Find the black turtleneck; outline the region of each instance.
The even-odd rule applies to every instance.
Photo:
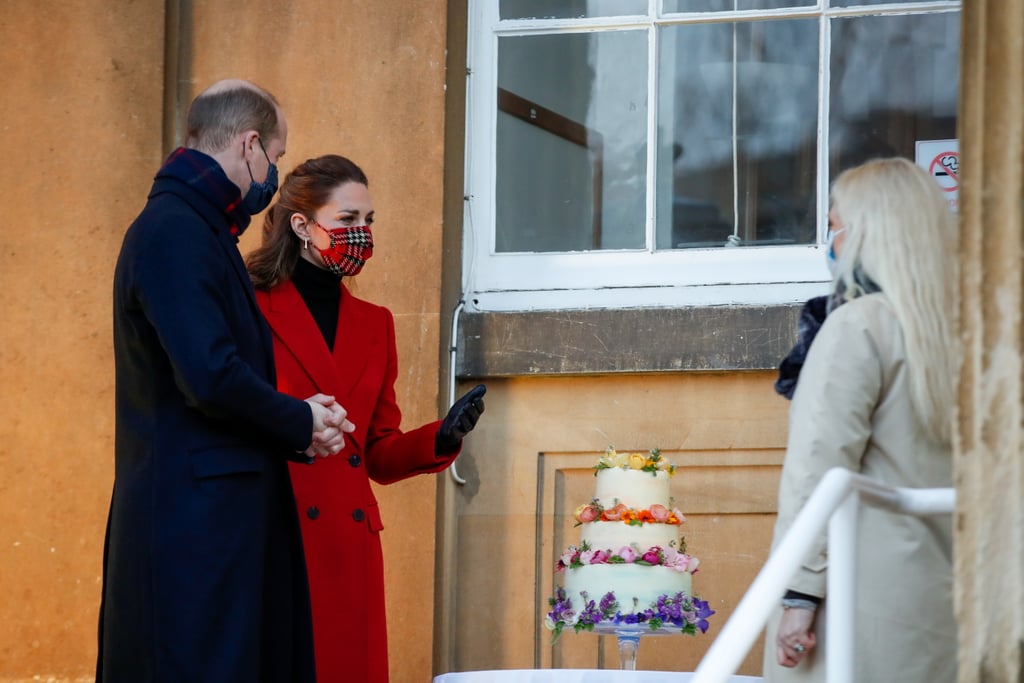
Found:
[[[339,314],[341,291],[339,278],[328,270],[322,269],[302,258],[299,258],[292,276],[292,281],[306,305],[320,330],[329,349],[333,350]]]

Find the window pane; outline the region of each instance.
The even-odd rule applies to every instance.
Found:
[[[660,35],[657,188],[657,249],[742,245],[803,244],[815,242],[818,19],[688,25],[663,28]]]
[[[647,34],[646,30],[597,33],[504,37],[498,40],[498,106],[496,140],[496,249],[500,252],[546,252],[645,247],[645,206],[647,67]]]
[[[499,15],[501,20],[516,19],[534,19],[579,18],[647,14],[647,0],[499,0]]]
[[[914,159],[916,140],[955,139],[959,72],[959,13],[950,12],[941,14],[880,16],[834,19],[832,23],[830,122],[830,170],[832,178],[844,169],[873,157],[897,155]]]
[[[663,9],[664,13],[691,12],[722,11],[776,9],[791,7],[800,7],[816,4],[816,0],[664,0]]]

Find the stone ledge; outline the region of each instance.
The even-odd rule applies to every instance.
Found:
[[[636,373],[694,371],[735,371],[776,369],[795,341],[800,304],[769,306],[692,307],[672,309],[613,309],[528,312],[462,312],[458,326],[456,372],[460,379],[511,376]]]

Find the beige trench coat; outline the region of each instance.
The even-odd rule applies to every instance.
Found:
[[[952,487],[952,457],[950,448],[934,442],[912,410],[901,328],[884,293],[859,297],[831,312],[813,341],[794,394],[789,417],[789,437],[779,494],[779,512],[772,547],[776,546],[824,474],[831,467],[842,466],[891,485],[907,487]],[[919,519],[862,506],[859,518],[856,593],[855,681],[870,683],[954,683],[956,679],[956,632],[952,600],[952,529],[950,515]],[[793,670],[777,665],[775,639],[781,608],[770,620],[766,635],[764,680],[775,683],[795,681],[824,681],[824,614],[821,608],[815,623],[819,646]],[[827,554],[824,534],[789,584],[790,590],[825,597]]]

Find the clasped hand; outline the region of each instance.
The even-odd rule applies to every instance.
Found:
[[[344,433],[352,433],[355,429],[355,425],[347,419],[347,411],[335,401],[334,397],[321,394],[317,394],[305,400],[311,407],[313,419],[313,431],[311,444],[304,452],[309,458],[324,457],[338,453],[345,447]]]

